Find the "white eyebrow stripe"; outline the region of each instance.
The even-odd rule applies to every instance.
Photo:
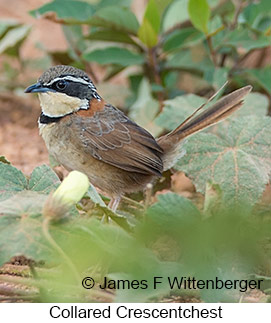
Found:
[[[79,83],[86,85],[91,85],[91,82],[89,82],[80,77],[76,77],[70,76],[69,75],[67,76],[59,77],[54,79],[48,83],[46,83],[43,85],[49,86],[54,83],[60,80],[66,80]]]

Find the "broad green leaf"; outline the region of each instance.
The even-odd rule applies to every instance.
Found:
[[[141,41],[149,48],[151,48],[155,46],[157,44],[158,40],[158,36],[151,24],[145,17],[138,31],[138,36]]]
[[[244,103],[241,109],[239,109],[229,118],[235,118],[244,117],[252,115],[259,116],[266,116],[268,112],[269,102],[268,98],[267,96],[260,93],[252,92],[247,95],[244,100]]]
[[[105,30],[98,30],[90,33],[86,38],[87,39],[92,40],[103,41],[116,42],[125,43],[129,44],[136,45],[136,44],[133,40],[127,33],[120,31],[108,29],[103,29]]]
[[[8,261],[12,257],[18,255],[23,255],[37,261],[44,260],[49,257],[52,258],[51,249],[43,237],[41,228],[41,224],[39,215],[41,214],[43,204],[47,196],[36,192],[30,192],[24,191],[8,199],[0,202],[0,261],[0,265]]]
[[[195,27],[196,28],[206,34],[208,34],[208,24],[211,12],[208,4],[207,0],[189,0],[188,7],[188,9],[190,17],[192,23]]]
[[[0,201],[8,198],[27,188],[27,184],[28,184],[26,179],[22,172],[14,167],[8,164],[0,162]]]
[[[155,0],[157,7],[159,11],[160,15],[164,15],[163,14],[165,10],[174,0]]]
[[[247,70],[248,75],[252,77],[262,88],[270,94],[271,94],[271,85],[270,87],[271,81],[271,68],[269,67],[262,69],[253,69]]]
[[[188,95],[179,96],[171,100],[168,100],[164,102],[165,105],[163,110],[155,120],[156,124],[170,131],[174,129],[179,125],[189,116],[202,104],[207,101],[206,99],[192,94],[186,94]]]
[[[164,17],[163,22],[163,31],[167,31],[168,30],[177,24],[181,23],[189,19],[188,8],[188,0],[179,0],[172,2],[172,3],[167,10]]]
[[[247,29],[244,29],[239,27],[231,32],[225,31],[224,32],[224,36],[222,39],[220,35],[213,37],[214,43],[214,47],[221,48],[227,47],[240,48],[244,49],[245,51],[249,51],[257,48],[261,48],[266,47],[270,45],[271,37],[269,36],[262,35],[258,35],[251,31]]]
[[[57,176],[49,166],[43,165],[38,167],[34,169],[29,180],[29,182],[21,171],[12,166],[12,165],[0,162],[0,201],[8,198],[18,193],[18,192],[26,190],[39,192],[45,194],[47,194],[54,189],[61,183]]]
[[[165,227],[171,222],[175,222],[176,219],[180,219],[185,222],[187,221],[190,223],[196,219],[200,214],[199,210],[196,207],[191,201],[177,194],[171,192],[164,194],[158,195],[158,202],[151,206],[147,211],[147,217],[151,219],[160,225]]]
[[[194,28],[187,28],[179,30],[174,33],[173,33],[165,40],[164,45],[164,50],[166,51],[170,51],[178,49],[184,47],[193,45],[197,43],[203,39],[204,35],[200,32],[198,31]]]
[[[30,26],[25,25],[15,28],[14,28],[8,31],[4,37],[0,40],[0,54],[7,52],[12,55],[17,55],[18,53],[18,49],[20,45],[25,39],[29,33],[31,28],[30,27]]]
[[[121,7],[114,6],[110,6],[102,9],[96,12],[95,15],[87,22],[91,25],[104,28],[117,30],[130,33],[135,35],[139,27],[139,24],[136,17],[129,9]]]
[[[247,6],[244,9],[240,14],[239,21],[243,23],[244,22],[254,29],[262,30],[261,25],[262,20],[266,19],[264,18],[268,18],[270,19],[271,8],[270,7],[270,1],[268,0],[262,0],[260,1],[255,3],[251,3]]]
[[[54,0],[54,1],[47,3],[39,8],[31,11],[30,12],[31,15],[37,18],[41,16],[51,20],[63,23],[85,23],[89,21],[94,12],[93,6],[88,3],[84,1],[70,0]]]
[[[42,208],[45,201],[48,197],[48,195],[33,191],[22,191],[17,194],[3,201],[0,201],[0,214],[7,216],[11,216],[15,218],[20,218],[33,217],[40,216],[42,212]]]
[[[54,171],[48,166],[46,165],[41,165],[43,166],[39,166],[34,169],[29,180],[28,186],[28,190],[30,190],[40,192],[46,194],[50,193],[50,192],[58,187],[60,183],[60,181],[58,177]]]
[[[150,132],[155,136],[161,132],[161,128],[156,125],[153,121],[159,110],[159,105],[157,101],[152,97],[151,93],[151,89],[150,85],[146,79],[144,78],[141,82],[139,87],[137,99],[130,109],[130,117],[138,124],[146,129]]]
[[[143,63],[144,61],[144,57],[140,54],[131,51],[125,48],[112,47],[108,47],[103,49],[98,49],[90,52],[86,52],[83,56],[87,61],[94,61],[100,64],[117,64],[122,66],[139,65]]]
[[[165,64],[166,67],[171,68],[179,68],[190,71],[197,71],[204,72],[213,68],[213,64],[208,55],[204,55],[204,48],[199,48],[203,50],[202,51],[201,56],[193,54],[192,50],[188,49],[186,50],[182,50],[181,55],[178,51],[170,56]]]
[[[160,14],[156,0],[149,0],[149,2],[148,2],[144,16],[144,19],[148,20],[153,29],[156,34],[157,35],[158,35],[160,27]],[[143,22],[144,24],[144,21]]]
[[[129,8],[131,6],[132,0],[100,0],[95,6],[96,9],[100,9],[109,6],[120,6]]]
[[[14,220],[13,217],[1,216],[0,219],[0,232],[1,236],[0,249],[0,265],[10,260],[13,256],[23,255],[33,260],[38,261],[49,259],[52,261],[53,252],[47,241],[43,237],[41,231],[41,225],[39,220],[32,218],[22,219],[18,220]]]
[[[261,117],[251,116],[247,117],[233,119],[229,124],[227,128],[223,127],[224,137],[209,133],[199,133],[192,136],[184,143],[183,148],[187,152],[176,165],[177,169],[184,171],[192,180],[199,192],[204,193],[207,181],[211,181],[221,187],[223,194],[223,198],[227,203],[232,204],[243,201],[252,205],[258,201],[265,188],[265,186],[269,181],[269,176],[271,168],[271,153],[270,146],[271,126],[269,117]]]

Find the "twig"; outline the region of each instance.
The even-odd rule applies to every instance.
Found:
[[[215,67],[217,66],[216,52],[215,51],[213,47],[212,40],[212,39],[210,35],[206,35],[208,36],[206,38],[210,53],[211,57],[212,60]]]
[[[162,87],[162,81],[160,76],[159,67],[157,60],[157,47],[153,47],[148,50],[148,54],[149,60],[148,59],[149,66],[153,73],[155,83],[160,86]],[[159,103],[159,111],[160,113],[163,109],[163,107],[164,95],[162,91],[159,91],[157,94],[158,99]]]
[[[138,208],[139,208],[143,209],[144,207],[143,205],[136,201],[125,196],[122,196],[122,200],[128,204],[130,204]]]
[[[239,2],[236,6],[236,7],[233,20],[232,23],[232,24],[228,27],[232,30],[236,28],[238,22],[238,18],[241,12],[246,5],[247,7],[247,3],[245,1],[239,0]]]

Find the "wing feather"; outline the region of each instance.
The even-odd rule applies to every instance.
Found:
[[[80,145],[95,158],[104,161],[104,162],[127,171],[135,172],[145,174],[152,174],[160,176],[163,170],[163,164],[161,158],[163,151],[151,134],[126,117],[121,111],[110,105],[105,105],[104,109],[100,111],[96,111],[94,115],[89,117],[85,116],[75,115],[72,119],[72,123],[73,131],[77,134],[76,138],[80,137]]]

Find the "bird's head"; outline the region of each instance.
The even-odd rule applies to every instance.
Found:
[[[42,111],[44,114],[50,117],[60,117],[79,110],[82,109],[88,109],[92,99],[102,100],[97,92],[96,88],[91,80],[85,72],[72,66],[58,65],[50,68],[42,74],[37,83],[30,86],[25,90],[25,93],[38,93],[41,105]]]

